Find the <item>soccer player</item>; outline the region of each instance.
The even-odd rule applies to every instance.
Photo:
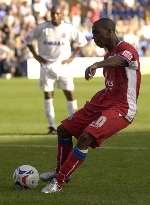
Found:
[[[85,104],[83,108],[73,114],[72,117],[65,119],[58,128],[58,142],[57,165],[55,176],[49,173],[50,172],[41,174],[41,178],[50,179],[51,176],[53,179],[41,191],[45,193],[59,192],[62,188],[65,181],[66,182],[74,171],[82,165],[87,155],[89,147],[94,148],[101,146],[102,142],[114,134],[130,125],[132,122],[136,113],[137,107],[137,100],[139,93],[141,79],[139,57],[137,52],[133,46],[126,42],[119,40],[115,32],[115,23],[110,19],[106,18],[102,18],[94,23],[92,29],[94,41],[100,47],[105,48],[107,52],[103,60],[95,63],[87,68],[85,72],[85,80],[91,80],[95,73],[97,68],[103,68],[103,72],[105,79],[105,88],[94,95],[90,101]],[[73,147],[72,140],[72,136],[77,137],[77,144]]]
[[[52,7],[51,12],[51,21],[47,21],[40,24],[34,29],[28,33],[24,40],[28,47],[32,53],[34,58],[41,64],[40,79],[40,84],[42,89],[44,93],[45,111],[46,116],[48,120],[49,128],[49,134],[56,134],[56,127],[54,107],[53,103],[54,91],[54,84],[58,84],[56,86],[62,89],[67,100],[67,104],[68,110],[70,115],[74,113],[77,109],[77,102],[73,94],[74,86],[73,79],[67,72],[67,67],[69,63],[70,63],[80,50],[81,47],[86,46],[87,42],[83,34],[72,25],[63,21],[63,12],[60,6],[61,5],[57,5]],[[72,53],[71,49],[71,45],[72,41],[75,42],[76,46],[75,50]],[[36,39],[38,47],[38,51],[37,52],[33,43]]]

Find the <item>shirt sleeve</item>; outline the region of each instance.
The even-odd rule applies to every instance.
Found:
[[[137,70],[138,68],[138,54],[136,50],[130,46],[126,45],[126,47],[119,52],[118,55],[123,58],[128,62],[128,68],[130,69]]]
[[[24,44],[29,45],[31,44],[33,40],[38,40],[40,36],[41,31],[40,27],[36,27],[36,28],[27,33],[28,34],[24,37],[23,42]]]
[[[72,28],[72,37],[71,35],[72,39],[71,40],[75,41],[76,45],[79,47],[84,47],[87,43],[87,41],[85,37],[82,32],[80,32],[77,28],[73,27]]]
[[[125,59],[128,63],[129,65],[133,59],[133,53],[129,50],[125,49],[127,50],[124,50],[118,54],[119,56]]]

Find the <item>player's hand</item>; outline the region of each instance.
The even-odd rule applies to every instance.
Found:
[[[69,57],[69,58],[62,61],[62,64],[68,64],[72,62],[73,58],[71,57]]]
[[[85,79],[88,80],[92,79],[96,72],[97,66],[96,68],[96,64],[94,64],[92,65],[87,68],[86,67],[85,74]]]

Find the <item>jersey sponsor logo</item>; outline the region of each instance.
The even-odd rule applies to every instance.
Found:
[[[107,79],[106,84],[107,89],[112,90],[114,85],[113,81],[112,80],[108,80]]]
[[[131,60],[133,57],[132,53],[130,51],[126,50],[124,52],[123,50],[122,56],[123,56],[129,60]]]
[[[112,80],[107,80],[106,82],[106,86],[109,87],[113,87],[114,84]]]
[[[100,116],[97,120],[92,122],[89,126],[96,128],[98,128],[102,127],[107,120],[107,117],[105,116]]]
[[[59,46],[64,45],[64,42],[58,41],[43,41],[43,44],[48,45],[46,44],[54,46]]]

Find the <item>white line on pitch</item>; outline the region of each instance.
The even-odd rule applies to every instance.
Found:
[[[57,147],[53,145],[38,145],[36,144],[32,145],[28,144],[30,145],[26,144],[27,145],[23,144],[0,144],[0,147],[3,148],[3,147],[5,148],[9,147],[7,148],[11,147],[9,148],[33,148],[31,147],[36,148],[48,148],[53,149]],[[99,149],[114,150],[150,150],[150,147],[140,147],[128,146],[130,147],[126,146],[120,146],[122,147],[118,146],[101,146],[103,147],[99,147]]]

